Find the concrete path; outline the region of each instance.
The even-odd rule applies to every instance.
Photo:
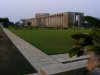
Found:
[[[45,66],[48,65],[52,64],[56,64],[60,65],[61,63],[58,61],[48,56],[48,55],[44,53],[40,50],[36,48],[32,45],[22,39],[14,34],[12,32],[5,28],[3,28],[3,30],[13,43],[15,46],[16,44],[16,46],[24,56],[30,63],[38,72],[40,72],[40,68]]]
[[[88,56],[84,55],[86,56],[81,56],[79,57],[75,56],[71,58],[70,58],[68,54],[60,54],[56,55],[50,55],[51,57],[57,60],[62,63],[72,62],[77,61],[84,60],[88,58]]]
[[[73,63],[65,64],[63,62],[75,60],[77,59],[76,57],[71,59],[68,58],[68,55],[64,54],[66,55],[62,54],[64,55],[59,54],[61,55],[54,55],[50,56],[46,54],[32,45],[22,39],[14,34],[12,32],[5,28],[3,28],[3,30],[9,38],[13,43],[19,50],[30,63],[38,72],[39,73],[33,74],[28,74],[31,75],[41,75],[39,74],[43,75],[48,75],[52,74],[53,75],[53,73],[65,72],[66,71],[76,69],[85,67],[86,60],[84,60],[77,62]],[[80,59],[87,58],[85,57],[81,57],[83,58],[78,58]],[[74,66],[77,65],[78,64],[80,66]],[[45,74],[44,73],[44,72],[48,72]],[[71,66],[72,64],[73,66]],[[41,73],[42,71],[42,74]]]

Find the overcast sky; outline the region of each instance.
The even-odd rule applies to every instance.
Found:
[[[100,0],[0,0],[0,17],[8,17],[10,20],[11,21],[15,22],[23,18],[30,18],[34,17],[35,13],[48,13],[52,14],[64,12],[69,12],[67,11],[74,12],[82,12],[86,15],[89,15],[100,18]]]

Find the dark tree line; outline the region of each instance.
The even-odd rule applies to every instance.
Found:
[[[9,21],[9,18],[5,17],[7,18],[0,18],[0,22],[2,23],[5,28],[8,28],[9,25],[14,25],[14,23]]]
[[[100,19],[98,18],[97,18],[90,16],[85,16],[84,19],[84,21],[86,21],[94,27],[99,28],[100,28]]]

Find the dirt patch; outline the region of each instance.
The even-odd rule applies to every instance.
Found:
[[[25,58],[19,51],[12,43],[2,30],[0,28],[0,75],[21,75],[35,73],[37,72],[30,64]]]

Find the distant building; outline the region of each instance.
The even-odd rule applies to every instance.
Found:
[[[82,19],[84,15],[84,13],[76,12],[66,12],[64,13],[60,13],[51,15],[48,13],[41,13],[35,14],[35,18],[27,19],[26,18],[25,23],[27,26],[27,22],[31,22],[32,27],[54,27],[65,28],[69,27],[74,26],[80,27],[83,26],[83,19]]]
[[[35,13],[35,18],[44,17],[51,15],[48,13],[37,13],[36,15]]]

